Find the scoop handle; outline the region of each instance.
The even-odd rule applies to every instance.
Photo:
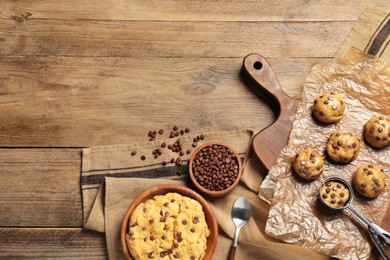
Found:
[[[259,54],[254,53],[244,57],[242,69],[245,76],[249,78],[260,89],[267,92],[272,98],[277,107],[277,120],[271,125],[257,133],[253,139],[252,144],[253,152],[267,170],[275,163],[278,156],[283,147],[286,145],[289,137],[299,100],[290,97],[284,93],[272,68],[266,59]]]
[[[237,247],[234,247],[233,244],[230,248],[229,255],[228,253],[228,258],[226,259],[230,260],[234,260],[235,259],[235,255]]]

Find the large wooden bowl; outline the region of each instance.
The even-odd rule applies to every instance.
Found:
[[[209,142],[197,148],[192,155],[189,162],[189,175],[192,181],[197,188],[204,194],[210,197],[220,197],[228,194],[229,193],[236,187],[240,180],[242,175],[242,163],[240,158],[237,152],[230,146],[224,143],[220,142]],[[237,159],[239,169],[238,170],[238,175],[234,182],[228,188],[218,191],[214,191],[207,189],[198,183],[198,182],[195,178],[192,168],[193,162],[194,164],[194,159],[201,149],[211,146],[216,144],[224,146],[231,150]]]
[[[210,230],[210,235],[207,239],[207,248],[205,254],[204,259],[207,260],[211,259],[216,247],[218,239],[218,227],[216,219],[214,214],[211,208],[203,197],[194,191],[186,187],[175,185],[159,185],[147,190],[137,197],[131,204],[126,212],[122,222],[121,231],[120,233],[122,249],[126,259],[134,259],[130,253],[127,246],[126,239],[126,235],[129,229],[129,222],[130,216],[133,211],[139,204],[148,200],[152,198],[157,195],[164,195],[170,192],[175,192],[185,196],[189,197],[198,201],[202,205],[205,215],[205,219],[208,226]]]

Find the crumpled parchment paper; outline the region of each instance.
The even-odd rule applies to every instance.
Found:
[[[365,229],[351,216],[345,211],[333,212],[322,205],[317,198],[320,185],[327,178],[336,176],[343,178],[351,183],[353,174],[359,166],[370,163],[380,165],[384,170],[387,177],[387,186],[385,190],[378,198],[371,200],[363,198],[356,193],[352,205],[374,223],[380,224],[384,218],[388,207],[390,196],[390,147],[378,150],[371,148],[364,142],[363,129],[364,123],[373,116],[378,114],[390,116],[390,68],[377,58],[370,57],[366,54],[356,49],[351,49],[341,63],[319,63],[312,66],[308,73],[303,89],[302,98],[297,111],[288,143],[279,156],[275,165],[270,170],[260,187],[259,197],[272,204],[266,226],[266,233],[287,242],[301,245],[331,256],[343,259],[365,259],[369,257],[372,245]],[[330,134],[339,129],[355,133],[362,140],[359,156],[352,162],[345,165],[338,165],[330,162],[326,155],[325,145]],[[337,91],[344,99],[346,103],[346,110],[342,120],[334,124],[322,124],[315,121],[311,113],[313,102],[322,92],[327,90]],[[325,158],[324,172],[319,179],[311,182],[304,182],[295,177],[291,166],[297,152],[308,146],[316,148]]]

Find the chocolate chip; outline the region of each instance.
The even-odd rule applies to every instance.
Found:
[[[323,103],[326,105],[329,103],[326,99]]]
[[[142,231],[146,231],[148,229],[146,227],[142,227]]]
[[[182,233],[179,231],[176,233],[177,237],[181,237]]]
[[[175,199],[171,199],[172,204],[174,201],[175,203]]]
[[[187,223],[186,219],[185,221],[184,219],[182,222],[183,225],[186,225]]]
[[[166,239],[166,235],[162,235],[161,239],[164,240]]]
[[[185,128],[185,132],[188,133],[190,132],[190,128],[186,127],[188,128]]]
[[[140,158],[141,160],[145,160],[146,158],[143,154]]]
[[[324,194],[321,196],[325,199],[329,197],[325,194]]]
[[[184,152],[182,151],[180,151],[179,155],[182,156],[184,155]]]
[[[161,148],[165,148],[166,147],[166,143],[162,143],[161,146]]]
[[[182,242],[183,238],[182,237],[178,237],[177,240],[178,242]]]
[[[383,128],[381,127],[379,127],[378,130],[379,133],[383,132]]]
[[[152,241],[154,241],[154,237],[152,236],[151,235],[149,239]]]
[[[174,131],[177,131],[178,130],[178,126],[176,124],[173,128]]]
[[[195,233],[195,228],[191,228],[190,231],[193,233]]]
[[[153,224],[154,223],[154,219],[150,219],[149,223],[150,221],[150,224]]]
[[[154,251],[153,251],[148,254],[148,258],[152,259],[153,257],[153,255]]]
[[[338,146],[342,146],[342,141],[340,139],[337,143]]]
[[[194,141],[192,144],[192,147],[196,147],[197,145],[196,141],[195,143]]]
[[[171,158],[170,162],[173,163],[175,162],[175,158]]]
[[[162,166],[166,166],[167,163],[164,161],[162,162]]]
[[[180,134],[183,135],[185,131],[184,130],[180,130]]]
[[[335,204],[337,202],[335,200],[331,200],[331,204]]]
[[[131,152],[131,156],[133,156],[137,154],[137,150],[136,152],[135,150]]]

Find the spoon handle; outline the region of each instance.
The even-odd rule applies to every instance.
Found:
[[[230,250],[228,256],[228,260],[233,260],[235,259],[235,255],[237,247],[234,247],[233,244],[230,248]]]

